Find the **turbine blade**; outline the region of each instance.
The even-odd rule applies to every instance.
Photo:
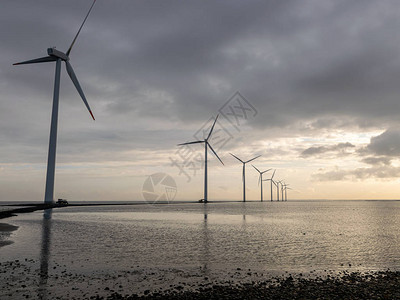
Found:
[[[277,169],[275,169],[271,178],[271,180],[272,180],[275,174],[276,170]]]
[[[252,166],[260,173],[261,173],[260,170],[253,165]]]
[[[241,159],[231,153],[230,152],[231,155],[241,162],[244,163]]]
[[[262,172],[261,173],[263,174],[271,170],[272,169],[268,169]]]
[[[81,30],[89,15],[96,1],[97,0],[94,0],[90,8],[79,29],[70,46],[66,53],[66,54],[68,57],[70,53],[72,49],[72,48],[74,45],[77,38],[80,33]]]
[[[254,160],[262,155],[259,155],[245,162],[246,163],[247,163]]]
[[[206,141],[207,144],[212,151],[222,164],[224,165],[224,163],[223,162],[214,150],[210,144]]]
[[[208,140],[211,135],[215,125],[219,115],[218,113],[217,117],[216,117],[214,122],[212,126],[208,136],[206,140]]]
[[[189,142],[178,144],[178,146],[192,144],[200,143],[204,143],[204,141],[192,141],[194,142]]]
[[[57,59],[57,57],[49,56],[45,56],[47,57],[43,57],[35,59],[25,61],[12,64],[15,65],[29,64],[40,63],[56,61]]]
[[[72,81],[81,97],[89,112],[94,120],[96,120],[95,119],[88,103],[81,87],[79,83],[71,65],[69,62],[70,61],[65,61],[67,71]]]

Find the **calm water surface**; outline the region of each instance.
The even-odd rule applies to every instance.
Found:
[[[70,207],[53,210],[51,218],[44,218],[43,212],[24,214],[5,221],[21,227],[10,236],[13,244],[0,248],[0,261],[29,258],[44,260],[50,265],[54,264],[67,265],[82,272],[101,270],[124,270],[130,266],[146,268],[202,268],[211,273],[240,268],[248,268],[272,272],[304,272],[327,269],[338,271],[351,268],[362,271],[387,269],[400,270],[400,201],[301,201],[295,202],[266,202],[191,204],[118,206],[96,207]]]

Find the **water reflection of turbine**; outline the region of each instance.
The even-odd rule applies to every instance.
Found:
[[[207,222],[208,220],[208,210],[207,203],[204,207],[204,211],[203,230],[203,250],[200,255],[201,259],[200,259],[203,266],[202,269],[202,275],[207,276],[209,275],[209,269],[208,269],[210,250],[210,240],[208,226]]]
[[[52,213],[52,209],[45,210],[43,215],[42,232],[41,248],[40,257],[40,271],[39,288],[38,293],[39,299],[47,299],[48,294],[47,287],[48,276],[49,262],[50,253],[51,237],[51,231],[52,219],[51,221]]]

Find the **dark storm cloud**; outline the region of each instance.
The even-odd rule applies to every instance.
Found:
[[[194,130],[218,110],[225,101],[238,89],[260,113],[249,123],[260,132],[271,127],[297,133],[307,130],[313,130],[360,127],[389,126],[398,122],[400,86],[397,79],[400,74],[400,12],[396,1],[254,1],[121,1],[98,0],[71,54],[71,62],[97,118],[98,130],[88,123],[86,111],[76,91],[63,70],[60,100],[60,123],[70,135],[63,135],[73,153],[73,130],[82,129],[75,137],[76,149],[86,149],[82,154],[94,147],[85,146],[92,141],[97,148],[118,152],[130,148],[169,148],[176,143],[164,137],[173,135],[173,130]],[[13,62],[46,55],[46,48],[54,46],[63,51],[68,47],[92,1],[21,1],[2,0],[0,36],[2,37],[0,63],[0,125],[8,131],[1,138],[5,141],[40,146],[47,138],[51,105],[54,64],[12,67]],[[315,152],[338,151],[316,147],[305,152]],[[368,151],[379,154],[378,140]],[[0,154],[5,158],[11,156],[3,149]],[[256,139],[249,134],[247,140]]]
[[[392,128],[387,130],[380,135],[371,138],[370,143],[362,151],[376,155],[390,157],[400,157],[400,130]]]
[[[348,142],[345,143],[339,143],[335,145],[327,146],[321,146],[315,147],[317,146],[310,147],[306,149],[301,152],[301,157],[305,158],[308,157],[314,156],[318,156],[325,153],[329,153],[336,152],[335,154],[338,156],[342,156],[347,155],[350,153],[345,151],[348,149],[356,146]]]

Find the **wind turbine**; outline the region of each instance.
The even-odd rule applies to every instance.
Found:
[[[275,174],[276,170],[275,169],[270,179],[263,180],[266,181],[270,181],[270,185],[271,197],[271,201],[273,201],[273,184],[275,184],[276,185],[273,179],[273,178]]]
[[[291,189],[288,187],[290,185],[285,183],[283,186],[284,186],[285,196],[285,201],[287,201],[287,189]]]
[[[291,188],[290,187],[286,187],[285,189],[285,193],[286,199],[285,201],[287,201],[287,190],[290,189],[291,191]]]
[[[262,155],[259,155],[247,161],[244,161],[239,158],[231,153],[229,153],[243,164],[243,171],[242,175],[243,187],[243,202],[247,201],[246,200],[245,185],[245,166],[248,162],[252,161],[261,156]]]
[[[12,64],[17,65],[50,62],[56,62],[54,88],[51,123],[49,143],[48,158],[46,180],[46,187],[44,200],[45,204],[50,204],[54,202],[54,185],[55,175],[56,153],[57,137],[58,115],[59,94],[60,82],[61,62],[64,61],[66,65],[66,70],[94,121],[95,120],[86,98],[69,61],[70,60],[69,55],[81,30],[89,15],[96,1],[94,0],[70,46],[66,52],[64,53],[53,48],[48,48],[47,50],[48,56]]]
[[[205,162],[204,181],[204,203],[208,203],[208,188],[207,169],[207,160],[208,146],[223,165],[225,165],[224,164],[212,147],[209,143],[208,141],[211,136],[212,133],[217,120],[219,115],[217,115],[208,135],[204,140],[202,140],[178,144],[178,146],[185,145],[200,143],[204,143],[205,145]]]
[[[284,199],[284,183],[281,182],[283,181],[279,181],[279,182],[281,189],[281,200],[283,203]]]
[[[277,200],[279,203],[279,183],[281,182],[277,181],[275,182],[274,180],[273,182],[277,189]]]
[[[271,169],[266,170],[262,172],[257,168],[253,165],[252,165],[257,171],[258,173],[259,171],[259,180],[258,184],[260,185],[260,181],[261,183],[261,202],[263,202],[263,185],[262,181],[263,183],[262,175],[267,172],[271,170]]]

